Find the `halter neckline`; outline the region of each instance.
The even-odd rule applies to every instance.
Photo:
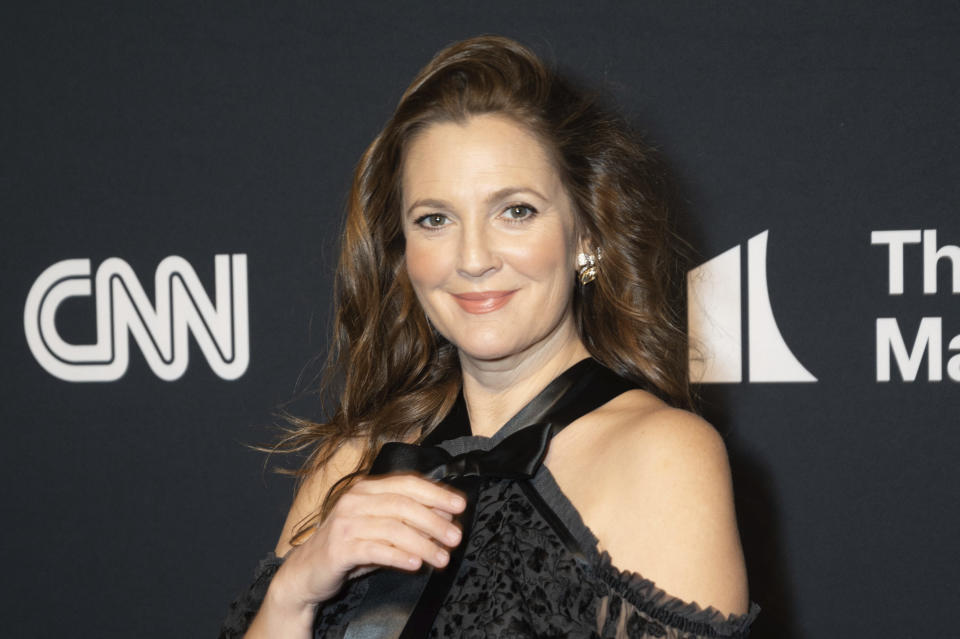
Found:
[[[590,411],[583,410],[587,405],[595,403],[594,395],[601,394],[609,398],[639,386],[608,369],[590,356],[570,366],[548,384],[491,435],[475,435],[471,430],[468,413],[462,389],[448,415],[423,439],[421,445],[428,446],[456,439],[469,438],[494,444],[531,424],[548,421],[555,425],[554,435],[565,426]]]

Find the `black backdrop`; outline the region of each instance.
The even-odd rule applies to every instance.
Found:
[[[667,156],[686,201],[685,227],[702,263],[768,230],[767,278],[771,305],[784,341],[818,382],[756,383],[745,357],[743,382],[703,385],[704,411],[728,439],[753,596],[764,608],[754,636],[948,636],[955,632],[959,519],[956,504],[960,354],[960,273],[953,275],[949,248],[936,266],[937,293],[922,293],[924,247],[903,245],[903,295],[889,294],[887,245],[871,245],[871,232],[937,230],[937,246],[959,245],[959,10],[953,2],[883,2],[786,4],[737,2],[552,3],[356,3],[30,3],[2,9],[3,123],[0,150],[2,408],[2,636],[194,637],[213,636],[230,598],[244,587],[258,558],[273,546],[291,496],[292,483],[264,470],[264,457],[243,446],[268,439],[272,408],[291,396],[302,365],[324,348],[337,232],[352,166],[390,112],[406,83],[437,49],[453,40],[489,31],[516,37],[580,77],[603,86]],[[234,314],[249,325],[249,364],[236,379],[223,379],[191,338],[188,367],[177,380],[164,381],[132,339],[128,369],[115,381],[69,382],[47,371],[28,345],[29,294],[46,268],[69,259],[89,259],[91,274],[125,260],[153,302],[155,271],[166,256],[181,255],[214,301],[215,254],[246,254],[248,303],[234,305]],[[893,356],[891,381],[877,381],[877,318],[895,318],[907,351],[920,333],[931,340],[913,382]],[[73,345],[98,341],[93,297],[74,296],[55,306],[55,333]],[[939,348],[941,381],[931,381],[927,363]]]

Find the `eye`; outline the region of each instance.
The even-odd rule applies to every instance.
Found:
[[[431,213],[420,217],[415,220],[416,225],[429,229],[438,229],[446,226],[449,220],[446,215],[439,213]]]
[[[507,207],[502,214],[509,222],[521,222],[526,221],[534,217],[537,213],[536,209],[531,206],[524,204],[518,204]]]

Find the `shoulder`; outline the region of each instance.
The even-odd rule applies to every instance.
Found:
[[[615,400],[596,414],[598,432],[591,461],[602,486],[597,495],[595,533],[617,568],[639,573],[676,598],[696,602],[703,607],[712,606],[725,613],[746,613],[748,602],[745,570],[734,508],[732,483],[726,447],[721,436],[710,424],[694,414],[670,407],[644,392],[633,391]]]
[[[363,453],[363,442],[356,440],[346,440],[323,466],[306,476],[300,484],[288,514],[275,550],[276,556],[282,557],[291,549],[291,541],[301,525],[317,512],[331,487],[342,478],[355,471]]]
[[[618,506],[648,502],[653,503],[671,499],[684,503],[703,502],[707,504],[721,504],[732,495],[728,457],[724,441],[714,427],[693,413],[671,407],[647,393],[632,390],[595,412],[591,461],[601,473],[613,479],[605,493],[606,500]]]
[[[606,454],[616,454],[626,463],[632,476],[663,484],[662,488],[667,489],[679,479],[715,484],[718,479],[729,479],[729,467],[726,449],[723,439],[713,426],[695,414],[671,407],[647,394],[628,393],[612,406],[605,420],[605,435],[598,444]],[[681,474],[669,482],[666,477]]]
[[[561,437],[574,442],[580,455],[586,455],[591,464],[596,464],[598,470],[611,466],[611,462],[623,462],[623,466],[616,474],[626,470],[632,474],[652,475],[648,478],[654,482],[658,476],[657,470],[670,472],[672,467],[687,467],[692,471],[729,473],[726,450],[722,437],[709,423],[692,413],[671,407],[650,394],[639,390],[632,390],[619,396],[575,423]]]

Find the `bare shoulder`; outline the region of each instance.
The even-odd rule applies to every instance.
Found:
[[[618,452],[632,460],[629,466],[632,472],[648,475],[651,481],[655,481],[660,472],[681,469],[698,474],[713,473],[729,476],[726,448],[722,438],[713,426],[695,414],[671,407],[656,398],[635,392],[626,394],[611,409],[606,418],[608,429],[602,443],[608,453]]]
[[[614,400],[598,418],[602,423],[591,463],[601,477],[601,491],[594,495],[599,502],[592,528],[618,568],[639,573],[673,596],[727,613],[745,614],[748,606],[746,576],[735,513],[729,461],[723,439],[711,425],[694,414],[670,407],[644,392],[634,391]]]
[[[331,487],[342,478],[355,470],[363,452],[361,443],[357,441],[347,441],[339,448],[325,465],[304,479],[300,485],[288,514],[274,553],[279,557],[284,556],[291,548],[291,540],[300,524],[316,512]]]

